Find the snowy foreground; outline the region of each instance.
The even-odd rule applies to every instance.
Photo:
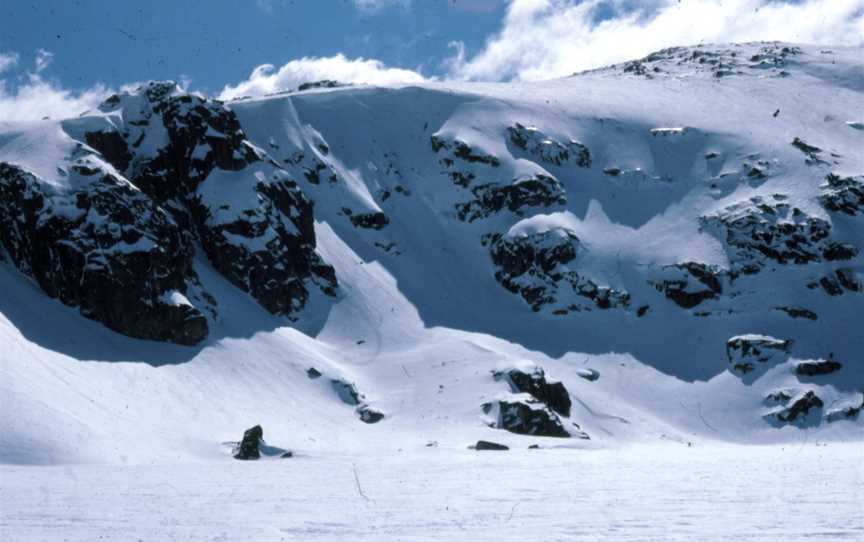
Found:
[[[860,540],[864,533],[864,469],[859,445],[804,442],[782,446],[683,445],[674,443],[592,451],[546,449],[483,453],[435,448],[370,455],[301,455],[291,460],[252,463],[230,462],[145,466],[2,467],[0,538],[4,540],[532,540]]]

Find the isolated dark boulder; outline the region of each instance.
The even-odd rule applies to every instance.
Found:
[[[368,405],[362,405],[355,410],[360,420],[365,423],[370,424],[377,423],[385,418],[385,414],[379,410],[371,407]]]
[[[510,450],[508,446],[488,441],[480,440],[472,447],[478,451],[503,451]]]
[[[307,369],[306,373],[308,378],[313,380],[318,378],[322,376],[322,373],[314,367],[311,367]]]
[[[234,458],[240,460],[256,460],[260,458],[260,452],[259,447],[263,442],[263,429],[259,424],[245,431],[242,440],[239,444],[234,453]]]

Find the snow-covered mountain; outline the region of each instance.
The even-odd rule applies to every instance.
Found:
[[[223,444],[259,422],[268,441],[298,452],[460,448],[482,439],[508,444],[592,448],[663,439],[682,441],[785,442],[814,430],[820,439],[863,440],[864,370],[864,62],[862,49],[756,44],[667,49],[637,61],[543,83],[436,83],[387,87],[311,85],[300,91],[222,103],[159,81],[106,99],[99,109],[62,122],[0,123],[0,392],[0,461],[7,463],[130,462],[229,457]]]

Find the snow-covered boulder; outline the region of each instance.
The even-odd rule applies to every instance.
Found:
[[[753,372],[758,368],[763,368],[786,360],[792,341],[779,339],[767,335],[747,334],[733,337],[728,340],[726,346],[726,353],[733,372],[743,375]]]

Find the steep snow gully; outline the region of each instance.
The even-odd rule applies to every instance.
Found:
[[[115,96],[75,119],[0,124],[0,456],[8,480],[26,481],[18,465],[232,463],[234,454],[289,463],[312,457],[338,461],[400,452],[461,458],[481,439],[509,447],[511,457],[530,446],[593,453],[658,443],[680,447],[715,446],[748,456],[743,444],[788,447],[803,441],[830,443],[850,458],[861,452],[864,395],[864,63],[861,49],[755,43],[668,49],[633,62],[540,83],[433,83],[388,87],[309,85],[304,90],[222,103],[158,81]],[[235,442],[258,423],[267,442]]]

